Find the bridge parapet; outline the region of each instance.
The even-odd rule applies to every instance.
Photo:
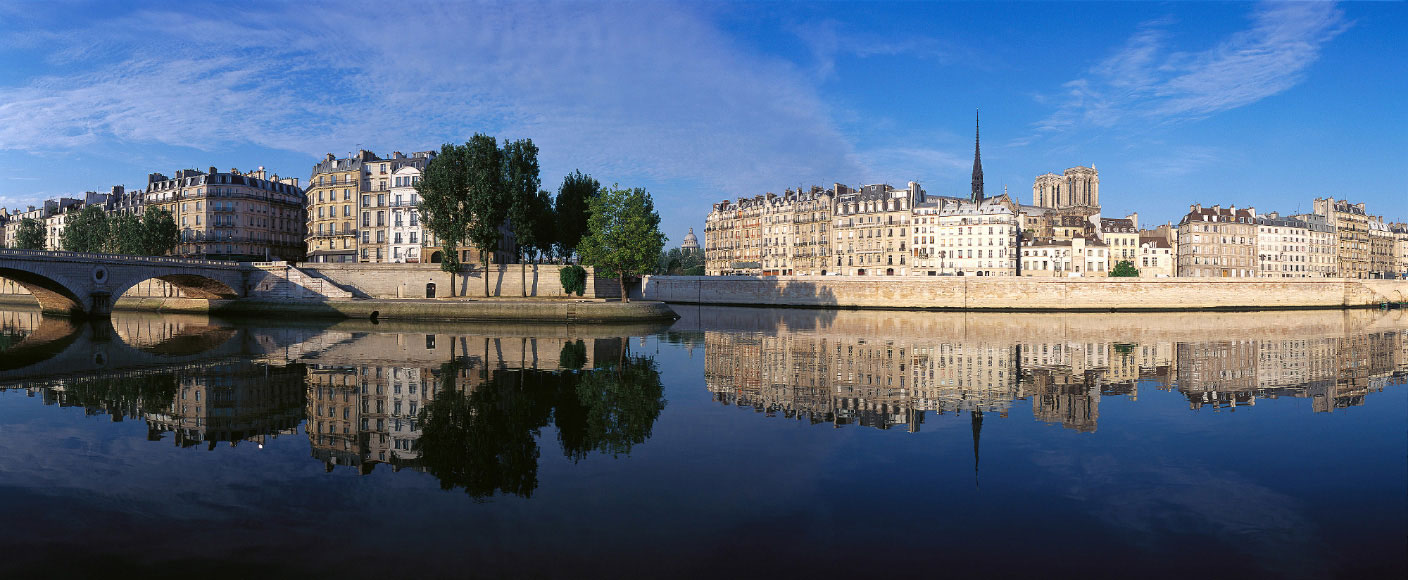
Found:
[[[91,262],[96,261],[139,264],[182,265],[198,266],[206,268],[246,269],[250,267],[249,263],[229,261],[196,259],[161,256],[140,256],[120,254],[87,253],[44,250],[0,249],[0,258],[8,257],[25,258],[38,258],[52,260]]]

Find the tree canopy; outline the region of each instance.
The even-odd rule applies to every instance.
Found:
[[[459,247],[466,241],[471,217],[467,208],[469,181],[467,161],[467,145],[447,144],[443,145],[439,154],[428,164],[415,188],[420,197],[419,213],[423,227],[434,235],[443,249],[442,270],[453,273],[459,270]]]
[[[40,250],[44,250],[46,245],[46,236],[45,227],[43,223],[33,218],[26,217],[21,220],[16,232],[15,241],[16,249]]]
[[[467,239],[478,251],[485,267],[483,279],[485,295],[489,295],[489,263],[502,238],[500,227],[508,216],[509,205],[508,190],[504,159],[504,150],[500,149],[494,137],[477,133],[466,145],[465,151],[468,189],[464,206],[470,216],[467,232]]]
[[[647,274],[654,270],[667,237],[659,229],[660,218],[654,207],[650,194],[643,188],[624,189],[615,186],[603,190],[591,199],[589,206],[588,234],[583,238],[578,249],[583,262],[593,266],[598,274],[615,277],[619,280],[623,302],[628,300],[625,281],[628,276]]]
[[[601,190],[601,185],[589,175],[584,175],[579,170],[566,176],[559,188],[555,203],[557,234],[555,242],[562,257],[569,258],[576,251],[581,240],[588,232],[588,223],[590,215],[589,201]]]
[[[73,252],[87,252],[92,253],[103,252],[107,250],[109,237],[108,220],[106,212],[100,207],[95,205],[90,205],[77,212],[68,212],[63,230],[60,234],[60,245],[63,250]]]
[[[544,218],[545,209],[540,206],[539,191],[540,181],[537,157],[538,149],[529,138],[505,143],[504,148],[505,179],[508,198],[508,220],[515,239],[514,252],[521,263],[531,254],[536,254],[543,244],[538,237],[542,230],[539,224]],[[528,294],[527,273],[526,268],[521,268],[521,274],[523,278],[522,291],[524,296]]]
[[[1131,261],[1121,261],[1116,264],[1109,274],[1110,277],[1137,277],[1141,274]]]
[[[703,253],[699,251],[685,251],[677,246],[660,255],[655,272],[656,274],[693,276],[704,275],[704,264]]]
[[[141,220],[140,239],[136,253],[143,255],[154,256],[166,255],[175,251],[180,241],[180,231],[171,212],[163,210],[153,206],[147,206]]]

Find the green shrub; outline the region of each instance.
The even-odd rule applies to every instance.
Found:
[[[566,294],[570,295],[575,292],[577,296],[582,296],[585,290],[586,276],[585,269],[577,265],[572,265],[560,269],[560,278],[561,284]]]

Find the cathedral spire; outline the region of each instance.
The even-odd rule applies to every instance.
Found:
[[[975,152],[973,166],[972,181],[971,200],[975,203],[980,202],[985,198],[984,193],[983,174],[981,166],[980,153],[980,131],[979,119],[977,111],[975,109]]]

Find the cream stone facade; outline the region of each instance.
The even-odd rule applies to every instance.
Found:
[[[763,195],[752,198],[740,198],[736,202],[725,200],[715,205],[706,220],[705,237],[706,275],[761,275],[761,224]]]
[[[1140,253],[1140,240],[1137,213],[1125,218],[1100,218],[1099,223],[1098,238],[1108,246],[1110,268],[1122,261],[1126,261],[1138,268]]]
[[[1388,224],[1384,223],[1380,216],[1371,216],[1368,225],[1368,234],[1370,245],[1370,254],[1369,277],[1374,278],[1393,278],[1396,271],[1394,253],[1394,235]]]
[[[308,222],[307,229],[309,262],[393,262],[394,195],[391,190],[395,183],[392,174],[402,167],[408,166],[423,170],[435,156],[435,151],[416,152],[409,156],[398,151],[384,158],[364,149],[342,160],[330,154],[313,167],[308,189]],[[409,206],[401,208],[403,214]]]
[[[389,232],[390,243],[389,247],[390,263],[419,263],[422,257],[421,252],[425,231],[420,224],[419,207],[419,195],[414,186],[420,181],[421,170],[413,165],[404,165],[392,173],[390,195],[391,226]]]
[[[1306,229],[1307,251],[1307,266],[1310,277],[1329,278],[1339,277],[1338,258],[1338,235],[1334,227],[1330,225],[1328,217],[1311,213],[1291,216],[1302,223]]]
[[[281,178],[276,174],[268,175],[263,167],[245,173],[234,168],[224,173],[211,166],[207,172],[191,169],[178,170],[172,179],[160,173],[149,173],[145,204],[171,212],[182,233],[175,255],[186,257],[248,261],[301,261],[305,257],[304,235],[306,198],[297,178]]]
[[[1338,277],[1347,278],[1369,278],[1371,270],[1372,249],[1369,237],[1369,216],[1363,203],[1352,204],[1347,201],[1330,198],[1316,198],[1313,202],[1313,213],[1325,217],[1331,227],[1335,229],[1337,240],[1337,255]]]
[[[1402,279],[1408,278],[1408,224],[1402,223],[1391,223],[1390,228],[1394,242],[1394,268],[1395,278]]]
[[[912,241],[913,275],[1018,276],[1018,242],[1021,232],[1017,206],[1006,196],[985,198],[978,202],[949,198],[936,198],[919,203],[915,209]]]
[[[857,276],[906,276],[912,271],[913,264],[909,262],[909,234],[912,228],[914,202],[922,200],[923,194],[917,183],[910,182],[908,189],[896,189],[886,184],[867,185],[854,190],[838,184],[835,189],[836,205],[833,215],[833,265],[842,275]]]
[[[1258,277],[1269,278],[1289,278],[1312,277],[1309,260],[1309,232],[1307,224],[1293,218],[1286,219],[1273,212],[1257,218]]]
[[[1141,236],[1139,240],[1139,258],[1135,265],[1139,268],[1141,278],[1155,278],[1174,277],[1177,272],[1177,256],[1175,248],[1171,246],[1166,238],[1159,236]]]
[[[1256,214],[1254,208],[1238,209],[1234,206],[1223,208],[1219,205],[1205,207],[1194,204],[1179,224],[1178,267],[1178,276],[1203,278],[1254,277],[1258,271]]]
[[[1097,238],[1092,237],[1077,237],[1069,240],[1035,239],[1023,242],[1021,250],[1022,276],[1031,277],[1106,277],[1111,267],[1109,247]]]

